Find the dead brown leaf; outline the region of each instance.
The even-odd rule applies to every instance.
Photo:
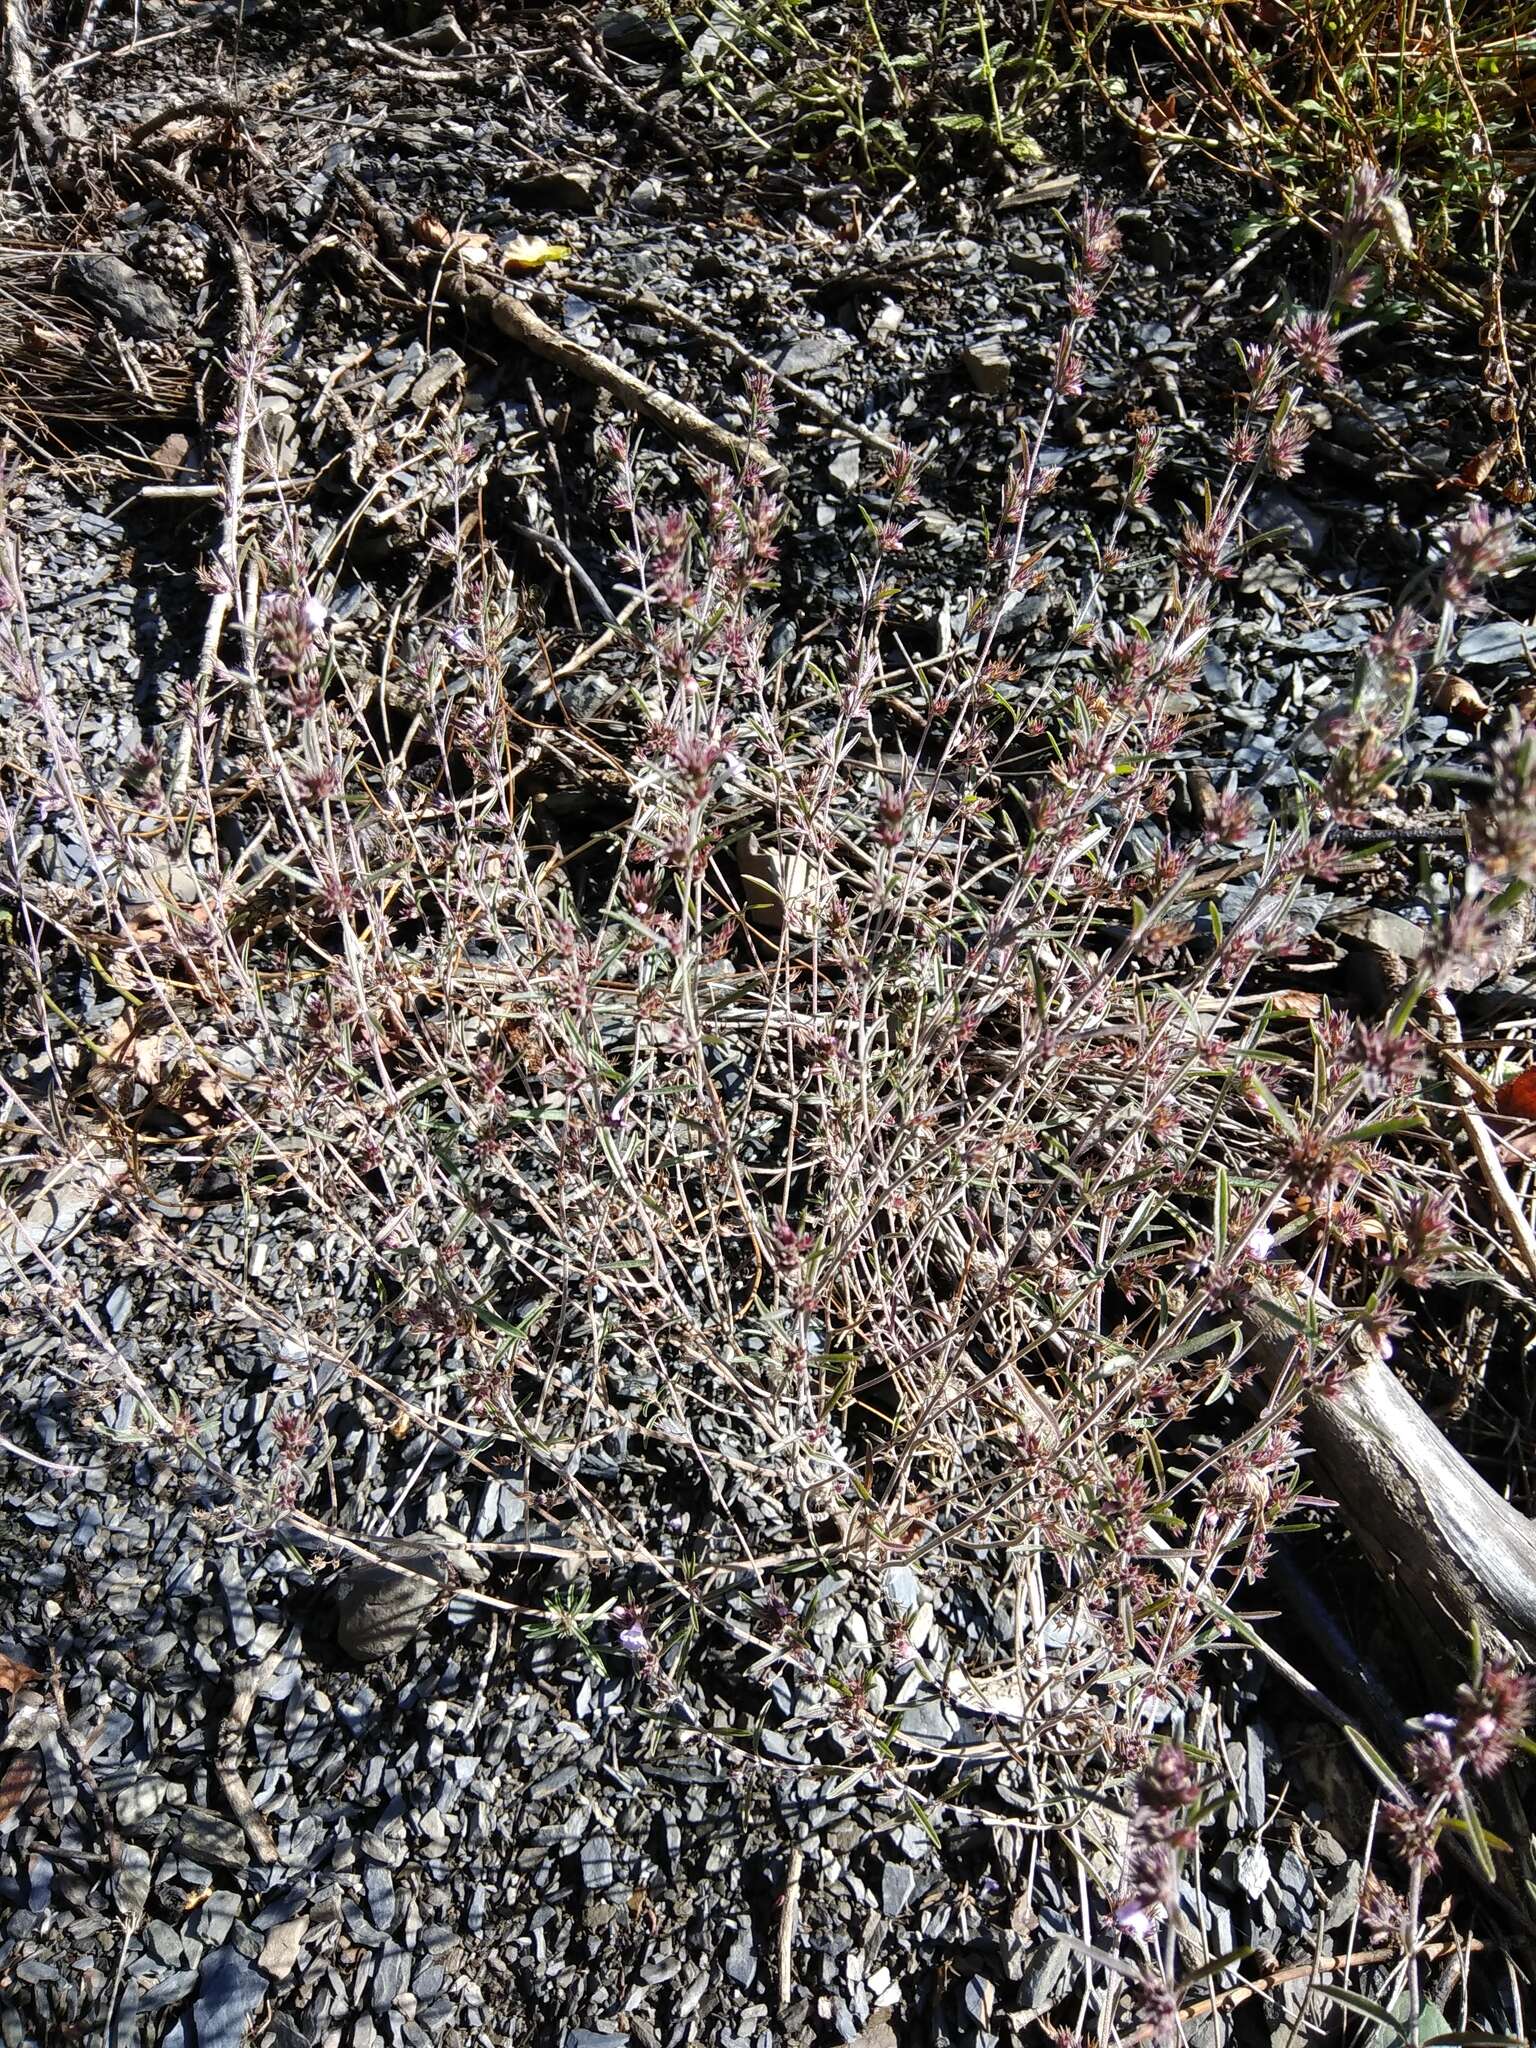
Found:
[[[1430,694],[1434,709],[1473,725],[1479,724],[1489,715],[1490,707],[1472,683],[1464,677],[1453,673],[1443,673],[1434,682]]]
[[[38,1670],[0,1652],[0,1691],[14,1696],[28,1685],[40,1679],[42,1675]]]
[[[5,1825],[19,1813],[34,1795],[42,1780],[42,1765],[37,1751],[30,1751],[13,1757],[0,1778],[0,1826]]]

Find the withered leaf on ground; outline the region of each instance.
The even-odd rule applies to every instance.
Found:
[[[0,1651],[0,1691],[14,1696],[28,1685],[38,1680],[42,1676],[38,1670]]]

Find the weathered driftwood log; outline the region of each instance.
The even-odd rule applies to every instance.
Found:
[[[1337,1393],[1308,1395],[1303,1412],[1303,1434],[1360,1544],[1441,1660],[1465,1671],[1474,1623],[1490,1653],[1525,1661],[1536,1657],[1536,1524],[1500,1496],[1453,1447],[1364,1338],[1350,1332],[1341,1338],[1345,1373]],[[1298,1317],[1308,1319],[1325,1346],[1341,1320],[1327,1299],[1298,1278],[1296,1296],[1257,1300],[1247,1315],[1255,1345],[1271,1376],[1284,1370],[1296,1357]]]

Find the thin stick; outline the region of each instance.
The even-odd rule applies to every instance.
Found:
[[[642,292],[626,293],[591,282],[583,282],[582,292],[594,301],[668,323],[723,350],[770,380],[823,422],[886,457],[897,455],[899,446],[888,437],[858,424],[819,394],[768,363],[724,331],[691,314]]]
[[[439,265],[441,290],[463,312],[477,314],[523,348],[620,400],[630,410],[661,425],[686,445],[694,446],[730,468],[752,466],[771,479],[782,477],[783,467],[765,446],[718,425],[694,407],[644,382],[628,370],[555,330],[514,293],[478,278],[461,263],[442,262],[440,252],[431,252]],[[340,172],[339,179],[386,245],[403,250],[406,239],[394,218],[349,172]],[[419,261],[426,261],[429,251],[417,251]]]
[[[240,533],[246,500],[246,475],[250,437],[257,412],[253,401],[254,357],[260,322],[250,261],[238,228],[192,185],[148,156],[134,155],[130,160],[141,177],[179,200],[218,238],[226,251],[236,282],[239,304],[239,335],[243,365],[233,376],[235,391],[234,427],[226,453],[222,519],[216,552],[217,584],[211,599],[193,679],[194,701],[180,732],[165,787],[173,802],[185,792],[190,776],[195,737],[238,586]]]
[[[1457,1099],[1459,1117],[1485,1179],[1491,1200],[1505,1223],[1527,1274],[1536,1282],[1536,1235],[1505,1173],[1496,1146],[1478,1106],[1477,1091],[1467,1080],[1460,1057],[1445,1062],[1452,1089]],[[1427,1000],[1440,1025],[1442,1046],[1453,1048],[1461,1046],[1460,1020],[1446,995],[1433,991]]]
[[[779,1919],[777,1947],[777,2003],[781,2011],[789,2002],[793,1981],[793,1949],[797,1931],[798,1907],[804,1860],[802,1848],[798,1844],[791,1849]]]
[[[281,1862],[279,1850],[238,1770],[240,1745],[252,1713],[256,1695],[276,1669],[282,1652],[273,1650],[260,1664],[244,1666],[235,1677],[231,1702],[218,1727],[215,1743],[215,1775],[232,1816],[237,1820],[258,1861],[270,1866]]]
[[[7,76],[21,123],[46,162],[53,163],[61,153],[60,140],[43,113],[36,92],[30,24],[25,0],[4,0],[4,20]]]

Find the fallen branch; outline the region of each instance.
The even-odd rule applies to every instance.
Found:
[[[183,723],[166,778],[167,793],[175,800],[186,792],[197,737],[224,634],[238,593],[240,538],[246,502],[246,477],[250,441],[257,415],[256,350],[260,320],[250,259],[238,228],[194,186],[150,157],[136,154],[128,158],[138,175],[189,210],[222,245],[236,283],[239,312],[239,360],[231,366],[234,390],[233,429],[226,447],[220,531],[214,558],[214,585],[192,682],[194,701]]]
[[[271,1866],[280,1863],[279,1850],[239,1771],[239,1753],[259,1689],[270,1680],[280,1661],[281,1653],[274,1651],[258,1664],[245,1665],[235,1678],[231,1702],[219,1725],[214,1746],[214,1774],[231,1813],[240,1826],[258,1862]]]
[[[1358,1330],[1351,1328],[1322,1292],[1298,1274],[1291,1294],[1254,1295],[1243,1313],[1256,1352],[1272,1380],[1292,1370],[1302,1350],[1338,1333],[1339,1363],[1345,1371],[1336,1392],[1311,1392],[1303,1402],[1303,1433],[1364,1551],[1445,1659],[1464,1672],[1474,1625],[1493,1655],[1536,1657],[1536,1524],[1503,1499],[1454,1448]]]
[[[33,52],[26,0],[4,0],[4,33],[6,73],[20,123],[46,162],[51,164],[60,157],[62,146],[60,139],[42,112],[37,94],[33,66]]]
[[[415,254],[419,263],[430,259],[438,269],[441,292],[464,313],[483,319],[513,341],[576,378],[610,394],[631,411],[664,427],[678,440],[733,468],[752,467],[769,479],[783,475],[783,467],[764,445],[717,425],[695,407],[647,384],[623,367],[555,330],[514,293],[478,276],[465,265],[424,249],[412,252],[402,227],[351,174],[342,172],[339,179],[391,253]]]

